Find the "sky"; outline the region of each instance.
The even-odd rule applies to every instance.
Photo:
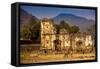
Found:
[[[23,9],[34,16],[35,16],[40,19],[45,18],[51,18],[57,16],[59,14],[63,13],[76,15],[82,17],[86,17],[84,18],[95,20],[95,10],[91,9],[85,9],[71,8],[61,8],[55,7],[51,7],[47,8],[49,7],[37,6],[26,6],[24,5],[20,7]]]

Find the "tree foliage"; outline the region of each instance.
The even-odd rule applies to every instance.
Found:
[[[59,25],[61,30],[62,28],[63,30],[63,28],[67,30],[69,33],[70,29],[70,25],[64,21],[61,21]]]
[[[74,34],[79,32],[79,27],[74,25],[74,27],[73,25],[70,29],[70,33]]]
[[[30,39],[34,41],[39,42],[40,40],[40,24],[39,20],[32,16],[29,16],[29,18],[28,23],[24,24],[25,25],[21,27],[21,38],[28,39]]]
[[[78,28],[80,27],[73,25],[75,26],[71,26],[63,20],[59,23],[61,24],[56,24],[55,26],[57,30],[58,33],[60,30],[60,29],[64,29],[68,31],[68,33],[73,34],[78,33],[80,29]]]
[[[30,32],[29,26],[25,25],[24,25],[22,29],[21,27],[21,38],[26,39],[30,39],[31,35],[31,30]]]

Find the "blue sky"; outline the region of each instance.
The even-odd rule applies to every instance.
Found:
[[[24,6],[24,5],[20,7],[29,13],[35,16],[40,19],[43,18],[51,18],[56,16],[61,13],[65,13],[72,14],[83,17],[86,17],[84,18],[95,20],[95,10],[91,9],[84,9],[70,8],[63,8],[51,7],[47,8],[49,7],[37,6]]]

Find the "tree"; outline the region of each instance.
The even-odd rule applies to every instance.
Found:
[[[34,27],[31,28],[31,40],[35,40],[34,41],[40,42],[40,23],[39,22],[35,24]]]
[[[26,39],[30,39],[31,35],[31,30],[30,32],[29,26],[25,25],[24,25],[22,29],[21,27],[21,38]]]
[[[30,28],[29,28],[31,32],[31,37],[29,38],[35,42],[40,42],[40,21],[36,18],[32,16],[30,16],[29,24]]]
[[[74,34],[79,32],[79,27],[74,25],[75,26],[70,26],[69,24],[62,20],[59,25],[59,29],[63,29],[63,28],[67,30],[69,32],[67,33]]]
[[[34,42],[37,41],[35,42],[40,42],[40,21],[35,17],[31,15],[30,15],[27,20],[26,22],[28,22],[22,25],[21,26],[21,38],[28,39],[30,39],[34,41]],[[24,25],[24,26],[23,27],[23,25]]]
[[[63,29],[67,30],[69,33],[70,29],[70,25],[63,20],[59,23],[61,24],[54,24],[55,29],[56,27],[57,34],[59,34],[60,30]]]
[[[70,30],[70,25],[64,21],[62,20],[59,25],[59,28],[62,29],[64,28],[65,29],[69,32]]]
[[[74,34],[79,32],[79,27],[74,25],[74,27],[73,25],[70,29],[70,33]]]

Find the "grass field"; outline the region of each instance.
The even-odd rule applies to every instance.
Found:
[[[85,60],[94,60],[95,58],[95,53],[83,53],[85,54],[81,53],[77,53],[69,54],[65,56],[65,53],[60,53],[62,54],[58,53],[59,54],[50,53],[46,54],[35,51],[31,51],[33,52],[21,52],[20,57],[21,61],[19,62],[24,64],[27,63],[25,64],[30,63],[38,63],[51,62],[65,61],[72,61]]]

